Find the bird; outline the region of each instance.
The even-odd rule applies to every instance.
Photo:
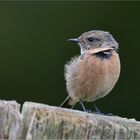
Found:
[[[73,108],[79,101],[85,111],[85,108],[83,104],[83,102],[94,102],[99,99],[106,96],[107,94],[111,92],[118,80],[120,75],[120,60],[118,51],[119,47],[119,45],[117,42],[110,33],[106,31],[96,30],[92,30],[84,33],[79,37],[77,38],[68,39],[68,41],[77,43],[80,47],[80,55],[76,56],[75,56],[68,61],[65,65],[64,71],[65,75],[66,87],[68,94],[67,98],[64,101],[60,106],[66,108]]]

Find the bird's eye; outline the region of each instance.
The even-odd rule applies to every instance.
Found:
[[[89,42],[93,42],[100,41],[100,39],[92,37],[88,37],[87,39]]]

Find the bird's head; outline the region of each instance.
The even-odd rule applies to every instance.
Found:
[[[81,49],[81,54],[88,50],[97,49],[102,50],[104,48],[110,48],[115,50],[116,52],[118,49],[118,44],[111,34],[108,32],[97,30],[94,30],[90,31],[83,33],[80,37],[67,40],[70,41],[75,42],[79,44]]]

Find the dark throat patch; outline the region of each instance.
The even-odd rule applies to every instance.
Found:
[[[102,51],[104,52],[99,52],[95,54],[94,55],[98,58],[102,60],[106,59],[110,59],[112,55],[112,52],[110,51]]]

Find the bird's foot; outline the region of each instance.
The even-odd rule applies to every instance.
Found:
[[[94,114],[95,114],[107,116],[117,116],[111,113],[103,113],[96,111],[91,112]]]
[[[101,115],[105,115],[105,114],[98,111],[94,111],[91,113]]]
[[[92,113],[92,110],[85,110],[85,112],[90,113]]]
[[[111,113],[104,114],[107,116],[117,116]]]

